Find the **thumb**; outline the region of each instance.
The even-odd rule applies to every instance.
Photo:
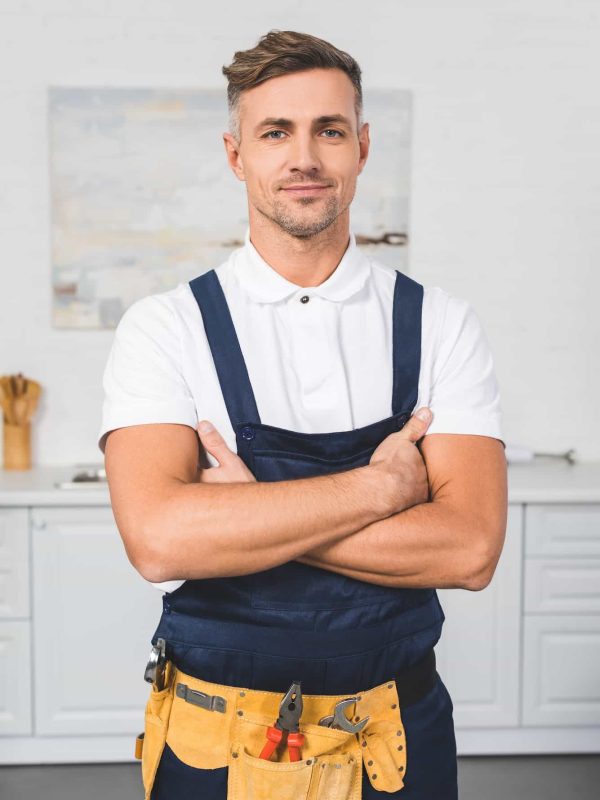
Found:
[[[423,406],[413,414],[402,429],[398,432],[398,436],[402,436],[412,442],[416,443],[426,432],[432,420],[433,416],[431,410]]]
[[[208,452],[216,458],[221,465],[232,452],[221,435],[208,420],[201,420],[197,427],[198,433],[202,444]]]

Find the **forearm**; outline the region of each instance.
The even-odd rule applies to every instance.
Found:
[[[302,562],[374,584],[408,588],[469,588],[480,563],[474,540],[473,522],[447,504],[440,502],[430,502],[417,505],[369,525],[340,540],[318,546],[297,559]]]
[[[152,522],[143,534],[145,545],[144,568],[137,567],[148,579],[156,581],[240,575],[262,571],[297,558],[305,552],[333,543],[370,525],[390,513],[380,490],[380,479],[374,467],[362,467],[341,473],[310,478],[285,481],[211,484],[195,483],[179,484],[156,503],[148,517]]]

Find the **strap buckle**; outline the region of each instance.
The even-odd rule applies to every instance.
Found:
[[[190,689],[186,684],[181,683],[177,683],[176,688],[176,696],[182,699],[186,702],[211,711],[217,711],[225,714],[227,702],[224,697],[216,695],[211,695],[195,690]]]

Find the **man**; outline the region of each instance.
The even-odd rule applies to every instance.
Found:
[[[230,131],[222,135],[232,173],[247,186],[249,225],[244,245],[216,269],[174,289],[133,303],[119,324],[104,378],[106,393],[101,438],[115,517],[130,560],[143,576],[165,590],[163,614],[152,643],[166,642],[167,669],[155,683],[148,703],[142,768],[147,798],[266,798],[272,796],[334,798],[396,796],[412,800],[453,800],[457,797],[456,756],[451,699],[435,667],[434,651],[445,619],[434,588],[482,589],[490,582],[502,549],[506,525],[506,473],[497,385],[486,339],[471,306],[438,288],[430,289],[360,253],[349,227],[349,208],[369,151],[369,124],[362,122],[360,69],[352,57],[319,38],[290,31],[272,31],[227,67]]]

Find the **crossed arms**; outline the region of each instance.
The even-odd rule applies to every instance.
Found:
[[[239,575],[262,571],[294,559],[371,583],[406,588],[434,587],[480,590],[490,583],[501,553],[506,529],[507,501],[506,464],[502,442],[489,436],[435,433],[420,439],[428,425],[412,417],[402,431],[390,435],[376,450],[368,466],[331,475],[270,483],[256,482],[239,457],[227,448],[218,431],[200,434],[200,444],[218,459],[219,467],[198,470],[198,435],[190,426],[175,424],[147,424],[115,429],[108,436],[104,454],[113,511],[130,561],[147,580],[156,581]]]

